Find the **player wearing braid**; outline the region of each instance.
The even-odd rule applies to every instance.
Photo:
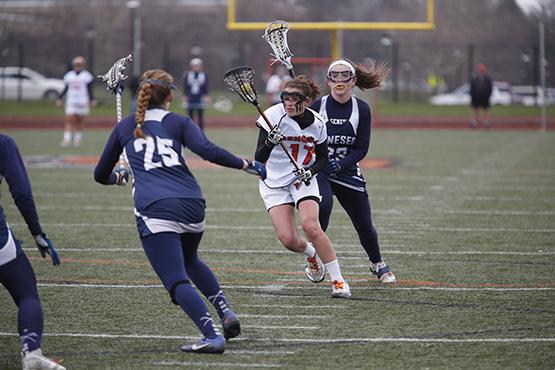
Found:
[[[327,137],[325,123],[317,113],[307,107],[311,97],[318,96],[320,90],[312,81],[300,76],[285,83],[281,96],[282,103],[270,107],[264,112],[275,128],[270,129],[262,116],[258,119],[257,124],[260,128],[255,159],[261,162],[266,162],[267,176],[266,180],[260,180],[259,190],[269,214],[278,238],[284,247],[294,252],[304,254],[307,262],[306,275],[312,282],[320,282],[324,280],[326,269],[329,273],[333,284],[332,297],[349,298],[351,294],[348,283],[343,279],[334,249],[330,240],[319,225],[318,218],[320,195],[317,182],[312,177],[326,166],[327,158]],[[284,150],[279,146],[280,142],[284,143],[298,164],[302,166],[300,170],[292,171],[292,165]],[[310,242],[298,235],[295,223],[294,207],[298,208],[302,229]]]
[[[28,259],[22,250],[20,243],[15,237],[7,222],[3,209],[0,204],[0,283],[6,287],[18,308],[18,327],[22,348],[22,359],[23,369],[44,369],[65,370],[65,368],[43,355],[41,349],[41,344],[43,328],[43,314],[34,272]],[[35,241],[40,253],[43,258],[49,253],[54,265],[59,265],[60,261],[57,253],[52,243],[45,235],[40,224],[32,194],[30,182],[22,159],[16,144],[13,139],[0,133],[0,181],[4,178],[7,182],[14,202],[24,219]]]
[[[222,166],[244,170],[264,178],[265,170],[262,164],[242,159],[210,142],[195,123],[189,118],[167,111],[173,97],[173,77],[163,70],[148,70],[141,76],[137,100],[137,113],[123,119],[114,129],[105,147],[94,174],[96,181],[105,185],[126,183],[127,172],[123,169],[112,172],[122,152],[126,154],[133,177],[133,193],[137,226],[144,251],[174,303],[180,306],[197,326],[203,336],[197,343],[180,347],[182,351],[204,353],[222,353],[225,349],[225,339],[232,338],[240,334],[240,322],[230,306],[213,271],[198,257],[197,252],[205,227],[205,200],[199,185],[186,164],[184,146],[203,158]],[[193,287],[192,282],[203,293],[216,309],[223,327],[223,337],[219,332],[203,300]]]
[[[374,66],[368,70],[363,66],[354,64],[347,60],[340,59],[332,63],[328,68],[327,83],[331,93],[314,102],[311,107],[320,113],[327,125],[329,160],[325,170],[317,177],[322,199],[320,210],[320,224],[325,231],[328,227],[333,205],[334,194],[349,216],[358,234],[359,239],[369,258],[371,271],[383,283],[395,283],[396,279],[388,265],[382,259],[376,230],[372,222],[370,204],[366,187],[366,182],[361,173],[358,162],[364,159],[369,149],[371,126],[371,117],[369,105],[352,94],[354,86],[364,89],[378,87],[387,73],[387,69],[384,65]]]

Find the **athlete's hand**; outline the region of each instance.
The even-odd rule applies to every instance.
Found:
[[[283,136],[279,128],[279,127],[276,126],[268,132],[267,141],[273,145],[277,145],[283,140]]]
[[[116,182],[115,184],[119,186],[125,186],[127,183],[129,179],[129,171],[126,165],[122,163],[120,163],[116,169],[115,168],[114,172],[116,176]]]
[[[327,163],[325,170],[325,172],[329,174],[330,177],[337,177],[337,176],[341,170],[341,166],[339,164],[335,159],[331,158],[330,158]]]
[[[297,170],[294,170],[293,172],[296,178],[301,182],[303,182],[308,185],[310,182],[310,180],[313,175],[310,169],[304,167]]]
[[[265,166],[261,163],[257,161],[251,161],[247,159],[245,159],[246,166],[244,166],[243,170],[244,170],[248,173],[259,177],[263,180],[265,179],[267,174]]]
[[[37,235],[33,236],[37,247],[42,257],[45,258],[48,253],[51,257],[53,265],[60,265],[60,260],[58,254],[52,242],[47,237],[44,233]]]

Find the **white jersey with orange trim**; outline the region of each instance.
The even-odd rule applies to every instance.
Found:
[[[85,70],[78,73],[72,70],[66,73],[63,79],[67,86],[66,107],[89,107],[90,99],[88,88],[88,86],[94,79],[91,73]]]
[[[300,128],[297,122],[288,116],[282,103],[269,107],[265,112],[265,114],[272,125],[278,127],[284,137],[283,143],[300,167],[307,167],[313,164],[315,160],[314,148],[317,144],[321,144],[327,140],[327,134],[325,122],[317,112],[309,108],[305,108],[312,112],[315,118],[313,123],[304,129]],[[293,173],[294,168],[288,157],[282,148],[278,144],[272,151],[266,163],[267,177],[264,181],[266,185],[273,188],[287,186],[296,181],[296,179]],[[260,116],[256,123],[265,130],[270,131],[268,126],[264,119]]]

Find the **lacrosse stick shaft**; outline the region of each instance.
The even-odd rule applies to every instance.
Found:
[[[121,93],[117,92],[115,95],[116,99],[116,112],[117,122],[119,123],[122,119],[122,98]]]

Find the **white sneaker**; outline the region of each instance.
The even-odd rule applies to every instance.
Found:
[[[29,352],[22,352],[22,360],[23,370],[40,370],[44,369],[55,370],[66,370],[66,368],[60,365],[52,360],[48,358],[43,355],[40,348]]]
[[[334,281],[333,282],[333,289],[331,295],[332,298],[343,298],[347,299],[351,297],[351,293],[350,288],[347,282],[345,281],[340,281],[336,280]]]
[[[61,147],[68,147],[72,144],[71,143],[70,141],[64,141],[66,140],[60,142],[60,144]]]
[[[305,273],[307,277],[311,282],[315,283],[319,283],[323,281],[325,277],[325,267],[318,255],[316,253],[311,257],[305,257],[307,265],[305,269]]]
[[[396,283],[396,278],[389,267],[383,260],[375,264],[370,262],[370,269],[373,274],[376,275],[379,281],[384,284],[392,284]]]

